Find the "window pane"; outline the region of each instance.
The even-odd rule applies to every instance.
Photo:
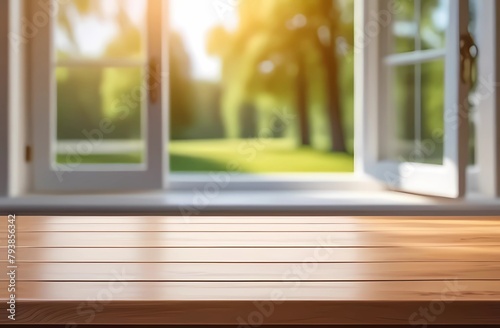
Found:
[[[142,116],[144,112],[143,95],[144,90],[141,86],[141,79],[142,70],[138,68],[70,68],[60,67],[56,69],[57,87],[57,146],[58,152],[57,159],[58,163],[72,163],[76,161],[83,163],[137,163],[143,161],[144,143],[141,126],[143,121]]]
[[[442,164],[443,160],[444,103],[444,62],[443,60],[414,65],[393,67],[392,96],[392,106],[394,110],[396,127],[395,131],[396,135],[392,159],[402,161],[419,163]]]
[[[422,91],[421,100],[422,121],[421,126],[421,142],[422,162],[434,164],[443,164],[444,148],[443,150],[444,140],[443,136],[444,132],[445,84],[445,65],[444,60],[440,60],[421,64],[422,73],[421,88]]]
[[[398,0],[396,3],[398,9],[395,13],[393,28],[393,53],[399,53],[431,49],[440,49],[445,47],[445,39],[449,18],[449,0]]]
[[[71,0],[67,1],[58,1],[60,4],[55,31],[55,40],[57,59],[75,58],[143,58],[145,53],[145,32],[146,0]]]
[[[146,0],[72,0],[61,3],[54,32],[57,60],[54,70],[57,83],[56,130],[56,153],[53,161],[62,164],[74,164],[76,169],[78,164],[135,164],[144,162],[145,143],[143,126],[145,122],[144,76],[146,15]],[[122,59],[132,61],[122,63]]]
[[[394,20],[392,29],[394,39],[393,52],[396,53],[410,52],[415,50],[415,43],[418,29],[418,25],[415,20],[415,5],[414,0],[396,0],[394,7],[399,9],[394,12]]]
[[[421,11],[420,30],[420,37],[421,49],[425,50],[428,49],[439,49],[445,47],[445,38],[449,20],[449,0],[420,0]]]
[[[281,0],[230,1],[226,3],[201,0],[170,0],[171,33],[170,38],[170,104],[171,130],[170,157],[172,170],[192,172],[231,171],[246,173],[292,172],[353,172],[353,167],[353,38],[353,1]]]
[[[392,94],[392,107],[394,111],[396,140],[395,148],[393,151],[394,160],[407,161],[410,153],[414,150],[416,136],[415,125],[416,103],[415,70],[415,66],[397,66],[392,69],[393,80],[392,85],[394,88]]]

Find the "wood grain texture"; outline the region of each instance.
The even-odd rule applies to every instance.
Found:
[[[323,301],[290,301],[270,304],[266,301],[259,302],[251,301],[149,301],[135,302],[114,300],[103,304],[98,302],[64,301],[31,302],[23,301],[19,303],[18,322],[37,322],[41,324],[130,324],[205,325],[209,323],[215,325],[230,325],[237,326],[246,324],[255,326],[266,325],[329,325],[333,324],[344,325],[364,324],[389,325],[422,326],[417,323],[423,318],[417,314],[420,309],[438,308],[440,302],[402,301],[339,301],[335,302]],[[445,304],[442,312],[438,316],[430,313],[433,324],[476,324],[494,325],[499,323],[500,303],[488,301],[453,301]],[[0,324],[7,323],[4,316],[0,316]]]
[[[380,224],[372,223],[342,223],[338,224],[328,223],[313,223],[309,224],[285,223],[264,224],[252,223],[202,223],[198,224],[180,223],[134,223],[120,224],[119,222],[99,223],[60,223],[56,222],[52,223],[40,222],[23,222],[18,224],[19,230],[25,232],[352,232],[393,231],[397,232],[416,231],[421,231],[430,232],[443,229],[447,226],[444,224],[430,224],[423,222],[414,223],[410,226],[401,222]],[[459,225],[454,228],[455,231],[465,233],[475,233],[486,234],[490,233],[492,228],[500,228],[494,225],[479,223],[473,226],[467,225]]]
[[[320,249],[310,248],[169,248],[25,248],[21,247],[17,249],[18,262],[45,263],[183,263],[301,263],[312,256],[318,263],[361,262],[455,262],[500,262],[500,246],[438,246],[436,247],[398,247],[376,248],[347,248],[325,247]],[[0,250],[0,260],[6,261],[6,253]],[[323,252],[327,252],[330,256],[321,256]]]
[[[273,281],[277,282],[288,281],[395,281],[413,280],[417,281],[440,280],[500,280],[500,262],[438,262],[434,263],[418,262],[372,263],[317,263],[312,256],[294,264],[284,263],[136,263],[118,263],[114,264],[104,263],[18,263],[19,272],[17,281],[107,281],[119,272],[123,281]]]
[[[350,281],[342,282],[312,282],[305,279],[302,281],[264,282],[129,282],[123,279],[124,271],[110,272],[110,278],[105,282],[90,282],[86,281],[72,282],[23,282],[19,285],[18,300],[66,300],[71,301],[93,299],[105,299],[136,301],[149,300],[153,301],[170,300],[181,300],[185,301],[194,300],[204,301],[217,300],[267,300],[277,298],[288,300],[306,300],[357,301],[361,300],[374,301],[378,300],[387,301],[430,301],[447,297],[457,300],[471,300],[500,301],[500,280],[490,281],[468,281],[454,280],[432,281],[370,281],[354,282]]]
[[[372,224],[389,224],[402,223],[408,225],[412,225],[416,223],[425,223],[429,225],[451,224],[455,227],[461,225],[470,226],[474,226],[478,224],[489,224],[495,226],[500,226],[500,221],[499,217],[493,216],[481,216],[475,217],[465,216],[461,217],[453,216],[405,216],[377,217],[373,216],[363,217],[331,216],[308,216],[302,217],[280,216],[219,216],[189,217],[136,216],[68,216],[47,216],[43,217],[33,216],[23,216],[18,218],[18,223],[57,223],[55,224],[74,223],[98,224],[105,223],[126,224],[135,223],[192,224],[300,224],[359,224],[363,223]]]
[[[449,246],[453,245],[462,246],[474,246],[478,245],[487,246],[500,246],[500,230],[491,229],[487,234],[466,231],[458,235],[456,231],[444,228],[439,230],[430,231],[405,231],[349,232],[210,232],[70,232],[17,232],[17,239],[19,247],[175,247],[317,247],[396,247]],[[6,245],[6,235],[0,237],[0,243]]]
[[[17,217],[17,236],[18,286],[16,293],[19,323],[26,324],[173,324],[185,325],[208,324],[304,324],[419,324],[421,308],[439,312],[429,324],[500,324],[500,218],[490,217],[207,217],[200,218],[164,217]],[[0,261],[6,265],[6,237],[4,225],[0,225]],[[5,276],[0,276],[0,298],[3,302],[7,297]],[[6,323],[5,317],[0,316],[0,324]]]

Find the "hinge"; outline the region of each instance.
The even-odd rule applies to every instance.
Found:
[[[27,163],[28,161],[28,163],[32,161],[32,147],[30,146],[26,146],[25,151],[25,159]]]

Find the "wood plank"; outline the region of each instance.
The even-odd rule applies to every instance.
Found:
[[[17,323],[65,324],[69,322],[101,324],[233,324],[238,325],[263,309],[255,304],[272,306],[271,314],[265,317],[264,324],[415,324],[409,319],[422,308],[446,307],[432,324],[479,324],[498,323],[500,308],[500,226],[498,218],[404,218],[306,217],[232,218],[228,217],[194,218],[190,221],[177,217],[94,218],[48,217],[32,217],[18,222],[18,256]],[[7,298],[6,289],[1,289],[0,297],[3,301]],[[0,248],[0,260],[5,261],[5,248]],[[0,236],[1,246],[5,245],[5,236]],[[0,324],[6,323],[6,317],[0,317]]]
[[[243,327],[264,327],[264,325],[304,325],[303,327],[314,325],[381,325],[422,326],[422,316],[418,314],[419,309],[427,309],[435,325],[462,325],[466,324],[477,325],[498,324],[498,313],[500,313],[500,302],[490,301],[452,301],[442,302],[439,298],[434,301],[337,301],[333,302],[325,301],[282,301],[270,302],[269,298],[261,302],[247,301],[152,301],[134,302],[110,300],[103,301],[95,298],[86,302],[76,301],[56,301],[38,302],[18,301],[16,323],[33,325],[35,320],[41,324],[63,324],[73,323],[80,325],[88,324],[133,325],[190,325],[229,325]],[[8,324],[6,316],[0,316],[0,324]],[[439,315],[433,315],[432,309],[437,309]]]
[[[433,301],[440,298],[453,296],[455,300],[482,301],[500,301],[500,281],[418,281],[404,282],[400,281],[384,282],[234,282],[127,282],[118,274],[114,279],[107,282],[22,282],[17,291],[17,300],[30,301],[71,300],[75,301],[102,299],[137,301],[187,301],[191,300],[206,301],[228,300],[232,301],[251,300],[267,300],[278,295],[280,299],[292,300],[337,301]]]
[[[35,232],[31,233],[17,232],[18,247],[317,247],[377,247],[426,246],[460,246],[469,245],[500,246],[500,231],[492,230],[488,234],[468,233],[458,234],[452,230],[440,230],[431,232],[423,231],[393,232],[262,232],[255,233],[247,232],[95,232],[91,233],[83,232]],[[5,244],[5,236],[0,236],[0,245]]]
[[[19,231],[26,232],[92,232],[96,231],[105,232],[196,232],[300,232],[353,232],[386,231],[426,231],[430,232],[440,229],[453,230],[459,233],[470,233],[487,234],[491,232],[491,229],[500,229],[500,223],[498,227],[490,224],[477,224],[473,226],[466,225],[442,224],[441,225],[422,223],[405,224],[401,223],[390,224],[362,223],[356,224],[352,223],[338,224],[309,224],[305,223],[301,224],[292,223],[288,224],[248,224],[218,223],[206,224],[152,223],[146,221],[143,223],[129,223],[125,224],[117,222],[113,223],[66,223],[28,222],[19,222],[18,227]]]
[[[500,217],[495,216],[475,217],[466,216],[462,217],[431,216],[409,217],[400,216],[388,217],[342,217],[308,216],[304,217],[278,216],[235,216],[179,217],[145,216],[132,216],[128,217],[120,216],[95,216],[91,217],[85,216],[22,216],[17,218],[19,223],[33,223],[40,222],[60,224],[64,223],[111,224],[109,223],[125,224],[158,223],[169,224],[272,224],[352,224],[370,223],[371,224],[394,224],[398,223],[405,224],[423,223],[428,224],[447,224],[473,226],[478,224],[500,226]]]
[[[322,254],[318,249],[304,248],[17,248],[17,254],[18,262],[69,262],[73,263],[94,262],[148,263],[153,262],[163,263],[176,262],[229,263],[233,262],[286,263],[294,262],[299,263],[312,256],[319,262],[329,263],[346,262],[395,262],[399,261],[414,262],[431,261],[448,262],[465,261],[469,262],[478,261],[500,261],[500,247],[494,246],[462,246],[446,247],[409,247],[387,248],[322,248],[330,256],[317,256]],[[1,261],[6,261],[6,253],[0,250],[0,257]]]
[[[434,263],[424,262],[366,263],[317,263],[311,256],[309,260],[305,259],[302,263],[177,263],[121,263],[117,264],[101,263],[24,263],[18,264],[18,281],[107,281],[113,279],[115,275],[120,275],[122,281],[277,281],[389,281],[403,281],[416,280],[420,281],[435,280],[500,280],[500,262],[438,262]],[[7,277],[0,277],[6,282]]]

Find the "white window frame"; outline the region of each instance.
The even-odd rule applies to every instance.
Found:
[[[142,133],[145,144],[145,160],[143,164],[120,165],[80,164],[73,166],[55,164],[56,150],[56,85],[54,69],[60,63],[56,63],[53,38],[54,18],[48,20],[48,24],[40,27],[37,35],[32,40],[31,62],[32,74],[33,121],[34,141],[33,153],[34,157],[34,191],[90,191],[162,189],[164,185],[160,176],[166,175],[166,160],[164,155],[166,130],[165,123],[167,98],[165,73],[164,72],[166,60],[162,56],[164,43],[162,38],[165,19],[162,0],[149,0],[147,11],[147,61],[143,63],[139,62],[99,60],[71,60],[64,63],[65,66],[90,67],[144,67],[145,77],[141,86],[143,95],[146,99],[143,117],[147,117]],[[32,2],[31,12],[34,16],[41,9],[38,2]],[[158,92],[157,100],[153,101],[146,93]],[[58,5],[57,0],[52,0],[54,7]]]
[[[370,108],[363,106],[365,102],[359,101],[360,96],[356,96],[356,129],[355,144],[356,150],[355,167],[355,175],[345,174],[315,175],[300,175],[294,177],[283,175],[276,177],[276,175],[260,177],[259,181],[249,181],[252,177],[236,177],[231,180],[232,189],[258,189],[265,189],[271,185],[275,188],[308,190],[315,189],[332,189],[366,190],[367,182],[372,180],[366,179],[369,172],[366,168],[370,161],[361,154],[375,154],[368,149],[374,146],[375,139],[370,137],[374,134],[365,133],[364,129],[371,116],[365,116],[364,111]],[[481,172],[486,173],[480,175],[479,188],[482,194],[494,197],[499,196],[500,163],[498,146],[496,142],[482,142],[477,151],[478,167]],[[159,177],[165,177],[168,171],[166,162],[161,167],[161,173],[155,174],[156,184],[160,188],[167,185],[173,189],[193,190],[196,186],[202,187],[214,180],[207,176],[195,175],[170,177],[165,180]],[[495,90],[493,97],[481,102],[481,108],[488,108],[480,111],[481,122],[487,122],[488,126],[480,125],[485,128],[480,130],[482,137],[478,136],[482,140],[499,140],[490,136],[494,135],[498,137],[500,129],[499,115],[495,114],[499,101],[498,94]],[[498,79],[500,67],[499,62],[499,53],[500,37],[499,33],[488,33],[486,44],[493,41],[496,46],[488,47],[488,56],[485,55],[485,48],[483,43],[479,42],[481,48],[480,67],[486,68],[496,67],[495,75]],[[500,16],[500,7],[495,0],[481,0],[481,10],[478,17],[485,17],[482,13],[489,14],[488,18],[479,22],[489,29],[496,31],[500,25],[496,18]],[[369,90],[363,90],[364,73],[367,67],[358,65],[365,59],[365,49],[357,47],[356,84],[356,92],[366,98],[370,96]],[[358,29],[355,38],[359,37],[359,25],[367,15],[362,11],[380,0],[356,0],[356,22]],[[0,175],[9,176],[9,172],[18,177],[24,173],[11,169],[25,164],[23,159],[17,157],[4,167],[0,165]],[[85,190],[92,186],[83,186],[77,180],[71,187],[55,189],[71,191]],[[8,132],[10,139],[19,139],[26,132],[10,127]],[[14,158],[12,149],[0,147],[0,157],[7,158]],[[0,122],[6,122],[8,118],[8,112],[15,110],[9,107],[9,111],[0,111]],[[160,133],[162,136],[157,140],[166,140],[167,126],[163,126]],[[27,67],[30,71],[36,68],[36,61],[32,58]],[[114,186],[137,189],[137,185],[120,184]],[[15,21],[20,21],[22,17],[11,14],[9,18]],[[168,86],[164,83],[162,90],[164,97],[168,92]],[[375,190],[380,189],[380,184],[372,183],[370,188]],[[2,196],[12,196],[11,186]],[[46,188],[38,188],[32,183],[31,191],[41,190]],[[29,4],[34,2],[22,0],[23,3]],[[5,183],[0,180],[1,187],[5,187]],[[30,17],[33,13],[27,13],[26,17]],[[3,72],[2,76],[6,76],[9,72]],[[31,46],[34,40],[28,40]],[[166,110],[163,105],[162,111]],[[16,2],[19,0],[8,0]]]
[[[460,63],[459,40],[461,34],[466,33],[469,13],[467,0],[455,0],[450,2],[450,20],[446,43],[445,103],[444,152],[443,165],[420,164],[387,160],[388,156],[388,142],[393,135],[391,131],[391,118],[388,105],[385,101],[387,93],[385,88],[388,84],[386,64],[421,62],[442,56],[440,51],[423,51],[419,53],[387,55],[387,38],[390,32],[391,24],[386,26],[378,25],[378,30],[370,31],[370,22],[383,11],[391,15],[394,10],[394,1],[384,0],[365,1],[359,0],[357,4],[357,14],[358,26],[363,26],[362,37],[358,38],[356,49],[362,49],[357,55],[355,68],[356,88],[355,87],[356,99],[360,99],[356,105],[357,129],[363,135],[357,140],[356,147],[358,155],[357,160],[360,169],[384,182],[392,189],[421,194],[453,198],[464,196],[466,191],[466,185],[468,125],[467,117],[461,114],[459,108],[467,108],[465,104],[468,87],[463,83],[454,83],[460,80]]]
[[[479,48],[478,74],[479,78],[477,92],[476,127],[476,162],[478,174],[477,179],[477,191],[482,195],[489,198],[500,197],[500,91],[500,4],[497,0],[479,0],[477,16],[479,17],[477,31],[491,31],[491,33],[479,33],[476,41]]]

